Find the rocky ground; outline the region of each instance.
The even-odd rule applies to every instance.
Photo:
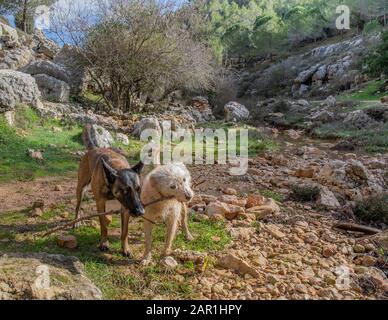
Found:
[[[371,236],[355,232],[347,232],[334,228],[338,222],[356,221],[348,206],[359,197],[386,190],[386,156],[359,156],[355,161],[355,155],[331,150],[334,145],[296,137],[294,132],[287,132],[277,137],[281,142],[280,150],[251,159],[249,172],[245,176],[231,177],[227,166],[198,166],[190,168],[195,180],[203,183],[197,187],[197,196],[190,205],[194,221],[226,221],[224,232],[230,236],[231,240],[222,251],[191,250],[176,246],[173,260],[165,262],[172,281],[191,286],[193,298],[217,299],[386,299],[388,287],[387,276],[387,233]],[[64,201],[71,207],[74,203],[73,189],[75,185],[74,176],[64,179],[45,179],[32,182],[3,185],[4,195],[2,211],[28,207],[33,199],[45,194],[50,194],[44,200],[48,205]],[[318,197],[313,201],[305,202],[290,200],[293,184],[312,184],[318,186]],[[148,286],[142,294],[142,298],[169,298],[169,296],[158,293]],[[136,265],[121,265],[116,269],[129,274],[138,272]],[[195,265],[195,273],[177,266],[188,263]],[[142,243],[136,241],[136,256],[141,257]],[[141,230],[140,222],[132,221],[134,230]],[[222,241],[220,237],[212,235],[210,240],[215,243]],[[89,202],[88,210],[93,210],[93,203]],[[205,182],[201,181],[201,177],[206,177]],[[386,228],[384,224],[375,226]]]

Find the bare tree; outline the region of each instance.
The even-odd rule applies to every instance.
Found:
[[[176,9],[174,3],[162,2],[155,0],[108,0],[93,3],[87,12],[79,7],[60,11],[59,15],[54,15],[53,31],[65,41],[69,40],[76,46],[91,77],[95,82],[100,92],[109,106],[118,108],[127,111],[131,108],[133,98],[145,93],[149,94],[157,91],[164,92],[178,88],[199,89],[211,88],[213,76],[213,68],[211,51],[193,36],[188,23],[192,17],[190,10],[185,9],[190,15]]]

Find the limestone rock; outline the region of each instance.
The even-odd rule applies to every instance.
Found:
[[[143,118],[143,119],[136,123],[133,128],[132,131],[132,135],[137,136],[135,137],[140,137],[143,131],[149,129],[156,130],[156,131],[160,136],[162,132],[162,129],[158,120],[159,119],[153,118]]]
[[[29,105],[34,107],[38,106],[41,102],[40,101],[41,94],[36,83],[35,79],[31,76],[27,74],[16,71],[10,70],[0,70],[0,112],[4,112],[15,109],[17,104],[22,104]]]
[[[65,82],[52,77],[45,74],[38,74],[33,76],[34,77],[44,99],[51,101],[53,100],[57,102],[64,103],[69,102],[70,94],[70,86]]]
[[[230,102],[224,106],[225,116],[225,120],[227,121],[231,121],[236,122],[248,120],[250,113],[248,109],[243,105],[236,102]]]
[[[43,253],[27,254],[16,254],[0,255],[0,299],[21,300],[102,300],[102,292],[84,275],[84,266],[77,258],[73,257]],[[1,285],[5,283],[7,286]]]
[[[239,258],[233,254],[229,254],[222,256],[218,261],[218,266],[227,269],[233,270],[240,273],[244,275],[248,274],[253,277],[256,278],[260,276],[259,272],[245,261],[240,258]]]

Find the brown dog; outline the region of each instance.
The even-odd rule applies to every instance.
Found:
[[[93,136],[91,136],[91,126],[87,125],[83,132],[83,141],[89,150],[80,162],[78,174],[76,218],[79,218],[81,204],[85,188],[90,184],[96,201],[97,209],[97,213],[104,213],[106,209],[106,201],[116,199],[122,204],[121,217],[121,238],[123,255],[127,257],[131,257],[128,242],[128,225],[130,215],[138,217],[143,215],[145,210],[140,200],[140,174],[144,166],[143,162],[140,162],[132,168],[120,150],[110,149],[109,148],[101,149],[96,148]],[[105,251],[109,250],[108,232],[108,227],[112,220],[111,216],[100,217],[101,235],[100,250]]]

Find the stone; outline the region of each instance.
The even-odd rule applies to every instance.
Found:
[[[337,251],[337,250],[336,246],[332,245],[327,245],[323,247],[322,253],[325,258],[329,258],[335,255]]]
[[[120,143],[126,146],[128,146],[130,143],[128,136],[122,133],[117,133],[116,136],[116,140]]]
[[[320,186],[319,190],[320,189],[317,201],[316,202],[317,204],[326,208],[331,209],[339,208],[342,206],[341,205],[332,191],[330,191],[327,187],[323,186]]]
[[[162,133],[162,129],[158,120],[159,119],[153,118],[143,118],[143,119],[136,123],[133,128],[131,134],[136,137],[140,137],[143,131],[148,129],[153,130],[155,130],[160,136]]]
[[[27,155],[31,158],[35,160],[42,161],[44,160],[43,155],[41,151],[36,151],[32,149],[28,149],[27,151]]]
[[[212,216],[219,215],[223,215],[226,219],[231,220],[235,219],[240,214],[238,213],[244,212],[244,209],[239,206],[231,205],[221,202],[217,201],[209,204],[206,209],[205,214],[211,217]]]
[[[316,171],[316,168],[312,168],[314,167],[310,168],[305,168],[297,169],[295,173],[295,176],[301,178],[313,178],[314,175]]]
[[[58,102],[63,103],[69,102],[70,98],[70,86],[65,82],[45,74],[38,74],[33,76],[34,77],[39,88],[42,94],[42,96],[45,100]]]
[[[224,194],[229,195],[237,195],[237,190],[232,188],[223,188],[222,191]]]
[[[34,58],[34,54],[33,50],[25,46],[21,46],[1,51],[0,58],[0,69],[5,69],[18,70],[26,65],[31,62]]]
[[[291,139],[295,140],[299,139],[302,135],[302,131],[298,130],[296,130],[290,129],[292,130],[287,130],[286,133]]]
[[[224,107],[225,116],[225,120],[228,121],[236,122],[248,120],[250,113],[248,109],[243,105],[236,102],[228,102]]]
[[[20,70],[22,72],[32,75],[32,76],[39,75],[43,74],[51,77],[66,83],[66,84],[69,83],[69,76],[67,70],[62,66],[54,63],[54,62],[47,60],[36,60],[27,65]]]
[[[223,268],[236,271],[243,275],[248,274],[253,277],[256,278],[260,276],[259,272],[245,261],[242,259],[237,257],[236,255],[230,253],[225,255],[224,255],[218,259],[217,265],[222,268]]]
[[[357,244],[353,246],[353,251],[356,253],[364,253],[366,252],[366,248],[362,245],[361,244]]]
[[[256,229],[252,227],[235,227],[230,230],[231,237],[235,240],[244,240],[246,241],[251,239],[256,232]]]
[[[269,224],[265,226],[265,228],[270,234],[272,236],[275,238],[280,240],[284,238],[285,236],[286,235],[282,232],[280,230],[278,226],[271,224]]]
[[[74,236],[70,235],[59,235],[57,238],[57,242],[60,247],[72,250],[76,249],[78,245],[77,243],[77,239]]]
[[[36,29],[35,28],[33,38],[36,43],[35,51],[41,54],[42,54],[48,58],[53,59],[58,52],[60,51],[60,47],[53,41],[47,38],[43,32],[43,31]]]
[[[334,113],[326,110],[318,110],[308,117],[309,120],[314,122],[327,123],[333,122],[335,118]]]
[[[199,96],[192,98],[192,103],[193,109],[191,112],[192,117],[199,123],[216,120],[215,119],[208,98],[200,96]]]
[[[249,209],[250,208],[261,206],[265,203],[266,199],[262,195],[258,194],[251,194],[253,195],[249,195],[247,200],[246,207],[247,208]]]
[[[368,267],[375,266],[377,263],[377,258],[367,255],[359,257],[356,260],[356,264],[362,265]]]
[[[41,104],[40,100],[41,94],[34,78],[27,74],[16,71],[10,70],[0,70],[0,113],[12,110],[14,110],[17,104],[22,104],[31,106],[36,107]]]
[[[168,256],[161,259],[161,266],[168,271],[171,271],[177,268],[178,267],[178,263],[173,257],[169,256]]]
[[[363,111],[362,110],[358,110],[356,111],[350,112],[343,121],[344,124],[347,128],[352,129],[366,129],[374,126],[378,123]]]
[[[269,198],[270,199],[266,199],[264,203],[260,206],[253,207],[248,209],[246,213],[251,213],[255,215],[257,220],[263,219],[271,215],[276,215],[280,213],[280,208],[273,199]]]
[[[55,56],[53,60],[54,63],[63,67],[67,71],[68,77],[68,83],[71,88],[71,95],[79,95],[83,93],[87,90],[88,83],[90,83],[90,78],[84,65],[82,56],[79,53],[76,47],[71,45],[65,44]]]
[[[63,190],[62,186],[60,185],[56,185],[54,189],[54,191],[58,192],[62,192]]]
[[[335,97],[334,96],[330,96],[326,98],[323,103],[324,105],[329,107],[332,108],[336,106],[337,105],[337,101]]]
[[[113,145],[114,141],[114,139],[109,131],[102,127],[95,124],[93,124],[90,129],[90,133],[93,138],[97,146],[97,148],[109,148]]]
[[[85,274],[84,265],[75,257],[42,253],[13,253],[9,254],[0,255],[0,283],[6,283],[12,290],[0,286],[0,296],[9,300],[102,300],[102,292],[89,280]]]

